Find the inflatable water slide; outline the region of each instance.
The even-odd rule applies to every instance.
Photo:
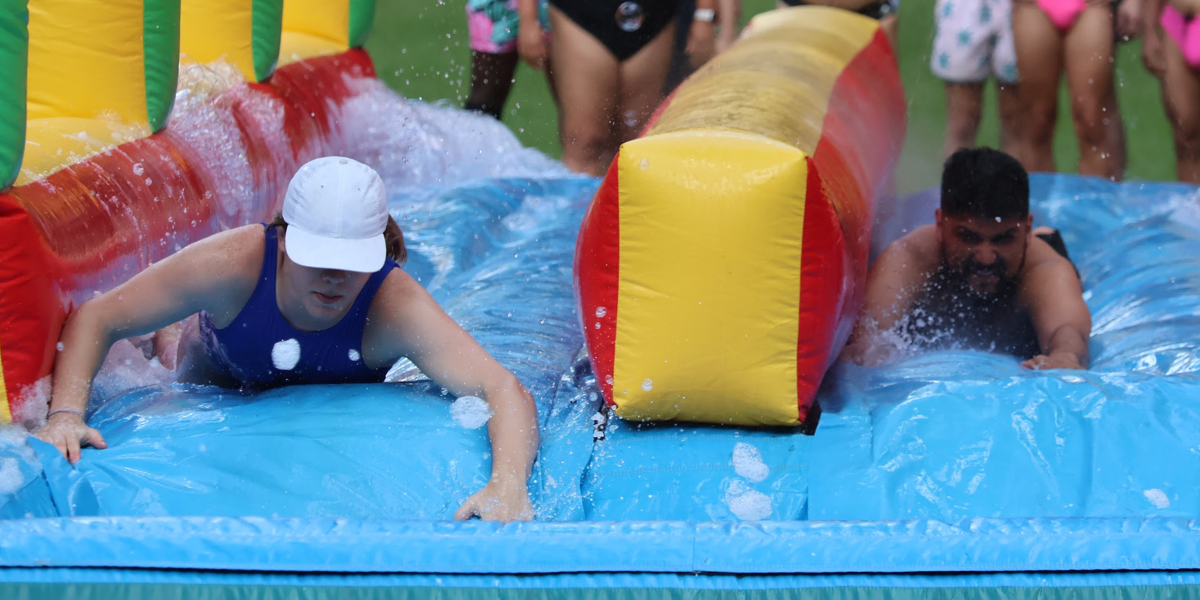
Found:
[[[891,48],[873,20],[831,9],[803,7],[759,15],[744,39],[677,89],[641,138],[625,144],[603,180],[571,176],[489,118],[400,98],[377,81],[361,42],[371,26],[372,3],[356,0],[0,1],[0,70],[24,87],[0,89],[0,229],[0,356],[5,423],[0,430],[0,598],[98,597],[590,597],[1062,597],[1193,596],[1200,578],[1200,193],[1194,187],[1042,175],[1032,178],[1034,219],[1060,228],[1080,272],[1095,324],[1089,372],[1027,372],[1013,357],[966,351],[914,353],[889,366],[866,368],[835,362],[861,301],[871,248],[931,219],[936,194],[889,199],[890,178],[905,132],[904,100]],[[255,393],[183,384],[127,341],[114,346],[97,381],[88,416],[110,447],[85,450],[75,466],[24,430],[44,417],[59,329],[69,310],[197,238],[274,215],[289,176],[307,159],[332,154],[351,156],[379,169],[410,250],[406,271],[528,388],[537,401],[541,446],[528,488],[538,519],[511,524],[450,520],[460,503],[487,481],[491,460],[486,428],[455,410],[455,399],[402,360],[385,384],[290,387]]]

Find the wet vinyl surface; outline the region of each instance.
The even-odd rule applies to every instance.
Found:
[[[1028,372],[1012,357],[975,352],[920,353],[884,367],[834,366],[819,397],[824,412],[814,436],[790,431],[611,421],[602,440],[594,437],[593,416],[602,409],[584,352],[571,281],[577,228],[598,181],[568,176],[557,163],[521,149],[501,125],[449,109],[404,101],[372,89],[355,112],[363,132],[344,152],[380,166],[392,194],[390,207],[409,240],[410,261],[406,267],[450,314],[523,381],[537,399],[542,443],[530,490],[542,520],[864,520],[1056,517],[1200,517],[1200,197],[1194,188],[1167,184],[1113,184],[1067,176],[1034,176],[1033,199],[1036,222],[1060,228],[1080,272],[1094,321],[1090,372]],[[119,360],[94,397],[92,423],[107,437],[109,450],[87,450],[73,471],[54,452],[11,431],[0,437],[0,517],[99,515],[392,519],[443,520],[486,481],[491,463],[485,428],[464,428],[451,415],[452,398],[402,364],[393,368],[389,385],[288,387],[256,395],[150,382]],[[916,223],[927,208],[919,198],[905,209]]]

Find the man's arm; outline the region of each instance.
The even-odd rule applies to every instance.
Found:
[[[1021,290],[1022,301],[1027,307],[1037,333],[1042,353],[1022,363],[1025,367],[1033,369],[1066,368],[1071,369],[1086,369],[1090,361],[1088,346],[1091,328],[1090,312],[1082,297],[1081,285],[1070,262],[1058,255],[1030,269]]]
[[[936,233],[931,226],[924,226],[888,246],[878,258],[868,275],[863,309],[855,326],[849,342],[841,355],[841,360],[851,360],[858,364],[873,366],[889,362],[896,349],[894,344],[887,343],[885,336],[910,309],[919,290],[937,264]]]

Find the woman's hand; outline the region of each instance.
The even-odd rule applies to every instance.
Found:
[[[467,520],[476,516],[485,521],[499,521],[504,522],[533,520],[534,510],[526,486],[522,483],[493,481],[467,499],[454,515],[455,520]]]
[[[1200,15],[1200,0],[1167,0],[1167,2],[1186,17]]]
[[[81,417],[73,413],[60,412],[53,415],[47,421],[34,435],[40,439],[54,445],[72,465],[79,461],[81,453],[81,447],[89,445],[99,449],[107,449],[107,444],[103,437],[97,430],[87,426]]]
[[[1164,74],[1166,69],[1166,63],[1163,44],[1163,40],[1160,33],[1153,27],[1147,27],[1142,40],[1142,58],[1147,70],[1157,77],[1161,78]]]
[[[1118,40],[1122,42],[1128,42],[1137,36],[1143,30],[1144,9],[1142,0],[1123,0],[1117,13],[1116,31]]]
[[[541,71],[545,69],[547,63],[548,55],[545,33],[538,21],[534,19],[527,23],[523,22],[519,25],[518,38],[518,52],[521,58],[527,62],[533,69]]]

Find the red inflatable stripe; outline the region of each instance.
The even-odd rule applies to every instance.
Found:
[[[618,160],[614,160],[583,221],[593,225],[582,227],[577,243],[574,270],[578,279],[574,284],[579,296],[580,317],[598,384],[608,405],[613,406],[612,377],[614,371],[620,255]]]

